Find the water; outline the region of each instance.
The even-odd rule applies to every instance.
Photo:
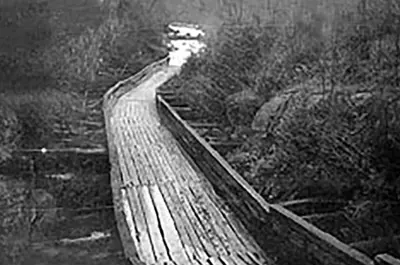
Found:
[[[194,55],[199,55],[207,48],[205,43],[200,40],[195,38],[199,35],[199,31],[201,31],[203,36],[205,35],[205,32],[201,30],[183,26],[179,27],[180,31],[177,35],[178,37],[182,35],[181,32],[190,35],[191,39],[184,39],[186,38],[178,39],[171,39],[170,42],[173,48],[173,50],[169,52],[170,60],[169,65],[174,66],[181,66],[185,64],[188,58]]]

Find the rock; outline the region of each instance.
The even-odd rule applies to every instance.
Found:
[[[315,80],[311,80],[303,84],[297,85],[274,96],[267,102],[263,104],[254,117],[252,124],[252,129],[256,131],[265,131],[280,122],[282,117],[290,117],[292,113],[296,111],[300,108],[307,109],[314,107],[325,98],[326,98],[329,93],[328,91],[324,92],[321,85],[318,85]],[[335,94],[338,100],[348,105],[346,101],[351,101],[356,106],[360,104],[370,97],[372,94],[368,92],[352,92],[356,89],[353,87],[346,87],[344,86],[335,88]]]
[[[242,92],[235,93],[227,97],[225,101],[226,108],[226,112],[228,117],[228,119],[232,126],[246,125],[250,125],[255,113],[262,103],[262,99],[255,92],[249,91],[240,91]]]
[[[278,111],[281,107],[288,99],[288,97],[284,96],[279,96],[271,98],[268,102],[267,102],[262,105],[262,106],[257,112],[251,125],[253,130],[260,131],[265,131],[268,127],[269,123],[274,116],[278,113]]]

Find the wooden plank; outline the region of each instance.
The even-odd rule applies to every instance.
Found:
[[[208,227],[207,231],[214,231],[215,235],[220,235],[216,238],[223,237],[225,241],[223,241],[225,246],[229,248],[226,237],[220,226],[216,225],[215,224],[216,219],[215,213],[213,217],[212,215],[207,221],[203,222],[203,226],[207,226]],[[182,176],[183,175],[197,175],[195,171],[191,168],[190,169],[190,164],[186,162],[186,158],[182,156],[182,158],[183,159],[179,160],[184,162],[179,167],[175,168],[175,172],[171,172],[171,174],[178,172],[178,175]],[[177,177],[180,184],[181,185],[190,185],[185,183],[185,179]],[[190,188],[185,190],[187,191],[185,192],[191,193],[192,196],[196,197],[194,192],[192,192]],[[202,196],[206,194],[203,194],[199,193],[198,189],[197,191],[197,198],[201,198],[198,196]],[[204,205],[208,205],[207,202],[202,201]],[[201,218],[201,213],[198,213],[198,217]],[[170,163],[174,168],[175,163]],[[197,205],[200,201],[199,201],[193,205]],[[187,171],[192,171],[190,172]]]
[[[132,126],[144,128],[146,128],[146,130],[151,130],[152,128],[156,128],[156,127],[155,123],[158,122],[156,118],[151,116],[152,115],[151,112],[152,112],[151,107],[147,104],[145,105],[146,107],[145,114],[139,117],[136,114],[135,119],[132,119]]]
[[[191,192],[189,187],[185,186],[181,186],[181,190],[185,190],[184,191],[188,199],[189,204],[198,220],[205,231],[205,234],[208,240],[215,250],[218,255],[227,255],[228,253],[223,242],[220,237],[219,232],[221,233],[220,229],[216,226],[215,226],[213,218],[210,213],[209,207],[201,198],[201,197],[196,195]]]
[[[122,142],[123,146],[120,148],[126,149],[127,154],[130,158],[128,162],[132,172],[136,172],[135,177],[140,185],[148,185],[152,183],[150,176],[148,177],[143,161],[144,161],[143,155],[141,153],[138,149],[137,143],[137,139],[132,137],[131,129],[129,125],[129,120],[127,119],[122,120],[124,126],[121,129],[121,131],[124,136],[124,142]]]
[[[214,205],[217,210],[216,213],[218,215],[217,219],[221,222],[222,227],[224,227],[235,243],[239,250],[240,249],[239,245],[245,246],[248,251],[253,251],[257,252],[261,251],[261,250],[254,241],[252,237],[248,236],[248,233],[241,223],[237,219],[230,210],[226,208],[226,204],[215,192],[211,184],[201,172],[197,165],[193,163],[188,163],[181,169],[186,169],[188,166],[194,172],[196,172],[199,177],[205,181],[197,182],[192,182],[191,186],[199,184],[207,195],[207,199],[211,200],[208,202],[210,205]],[[224,211],[225,208],[227,211]],[[191,160],[190,158],[187,159]]]
[[[232,255],[232,259],[235,260],[236,263],[242,265],[259,265],[259,264],[254,262],[247,256],[245,252],[239,252]]]
[[[318,198],[309,198],[303,199],[282,202],[277,204],[301,216],[305,215],[309,215],[315,213],[324,213],[337,211],[346,206],[349,202],[342,200],[330,200]]]
[[[142,137],[144,135],[145,136],[148,134],[142,134]],[[148,144],[148,141],[145,142]]]
[[[182,183],[191,180],[197,181],[196,174],[193,170],[184,174],[181,169],[186,167],[187,163],[186,158],[182,155],[181,151],[176,147],[177,143],[173,136],[167,131],[163,131],[160,127],[159,132],[161,133],[150,133],[147,135],[153,142],[162,143],[162,147],[158,150],[161,154],[158,156],[160,163],[165,165],[164,169],[165,169],[167,175],[175,176],[177,180],[181,179]]]
[[[131,140],[129,135],[127,131],[128,126],[127,123],[127,118],[123,118],[119,119],[119,125],[116,125],[119,137],[119,140],[118,138],[120,148],[123,155],[123,159],[126,159],[126,162],[131,175],[124,176],[125,179],[124,182],[132,182],[136,185],[140,185],[141,183],[138,172],[136,166],[136,160],[135,162],[136,157],[132,154],[128,143],[132,141]],[[131,173],[131,172],[135,172],[136,174]]]
[[[182,146],[190,155],[213,185],[219,195],[225,199],[264,251],[271,252],[273,248],[283,254],[279,257],[288,262],[306,262],[312,264],[355,264],[360,265],[373,264],[372,260],[365,255],[351,248],[330,235],[320,230],[289,211],[280,206],[268,204],[239,174],[235,172],[223,158],[202,139],[198,135],[193,129],[189,127],[161,97],[157,97],[159,113],[163,118],[164,123],[171,131]]]
[[[202,205],[206,205],[208,210],[210,214],[210,218],[209,221],[214,230],[218,236],[228,255],[237,251],[243,250],[243,247],[240,242],[227,223],[224,219],[222,215],[212,202],[208,195],[202,187],[201,183],[197,183],[195,184],[191,184],[189,188],[194,196]]]
[[[196,249],[202,249],[201,243],[196,247],[191,238],[194,232],[188,231],[189,227],[185,227],[186,219],[186,214],[183,210],[179,205],[175,205],[169,193],[167,185],[162,185],[159,187],[162,195],[165,201],[167,207],[172,217],[174,224],[179,236],[179,238],[185,251],[189,261],[193,263],[196,255],[198,256]]]
[[[200,265],[210,265],[208,261],[208,258],[204,259],[202,259],[200,260],[196,259],[196,262]]]
[[[138,186],[140,183],[137,174],[137,172],[132,162],[132,159],[126,148],[122,148],[121,145],[117,145],[119,164],[122,171],[122,177],[124,181],[123,180],[122,186]],[[117,133],[118,131],[117,137],[119,137],[115,139],[121,143],[125,142],[121,139],[121,133],[120,128],[117,127]]]
[[[216,226],[218,230],[219,229],[217,234],[221,237],[222,236],[224,237],[225,241],[226,242],[233,243],[237,243],[238,239],[233,237],[232,235],[234,235],[232,230],[230,228],[226,223],[221,223],[225,220],[221,214],[218,214],[218,211],[212,208],[211,208],[213,212],[212,211],[213,218],[211,218],[211,222],[216,222]],[[230,234],[232,236],[227,241],[226,232],[222,230],[224,229],[223,228],[229,229],[227,230],[231,232]],[[190,163],[185,163],[188,164],[183,167],[183,169],[181,166],[181,171],[185,172],[188,167],[190,167]],[[204,202],[207,205],[213,206],[212,201],[208,200]],[[201,190],[197,189],[196,190],[197,194],[200,195],[205,195],[204,197],[207,198],[206,194],[201,194]],[[229,244],[226,244],[228,248],[230,248]],[[182,182],[181,185],[185,185]],[[195,173],[193,169],[193,173]],[[232,251],[231,248],[230,251]]]
[[[139,200],[142,205],[145,218],[152,243],[154,253],[156,258],[156,262],[160,263],[169,261],[170,259],[166,246],[164,243],[164,239],[162,234],[160,230],[160,226],[159,219],[155,210],[155,207],[152,201],[148,186],[143,186],[137,189]]]
[[[194,128],[219,128],[220,126],[219,124],[215,123],[204,123],[192,121],[187,123],[189,124],[189,125]]]
[[[377,265],[400,265],[400,260],[395,258],[392,256],[388,254],[379,254],[381,255],[377,255],[374,259]]]
[[[176,106],[172,108],[174,109],[174,110],[178,112],[189,112],[193,110],[189,107],[184,107]]]
[[[231,259],[233,264],[238,265],[256,265],[253,263],[249,262],[249,260],[248,259],[244,259],[240,257],[245,255],[241,255],[240,256],[241,252],[238,252],[230,256]]]
[[[190,222],[194,228],[199,238],[201,243],[204,247],[205,251],[206,252],[208,256],[215,256],[218,254],[217,253],[210,241],[209,237],[208,237],[206,232],[196,214],[193,208],[190,204],[190,198],[187,191],[182,187],[179,187],[179,185],[175,183],[171,183],[172,187],[176,190],[175,191],[180,204],[184,207],[185,210],[188,215],[188,218]]]
[[[183,252],[184,247],[180,237],[176,228],[170,212],[168,209],[163,197],[158,186],[150,186],[149,188],[160,224],[160,229],[168,250],[168,252],[174,262],[178,264],[188,264],[189,260],[184,251]]]
[[[148,104],[149,108],[149,112],[151,119],[149,119],[149,122],[150,120],[153,127],[158,129],[158,125],[160,125],[160,119],[158,114],[156,105],[154,101],[152,101],[152,102]]]
[[[165,90],[157,89],[157,94],[160,94],[161,96],[168,95],[173,95],[177,92],[176,91],[172,90]]]
[[[235,234],[239,242],[245,247],[247,251],[261,252],[261,248],[257,245],[254,239],[250,236],[248,232],[240,221],[237,217],[231,210],[226,202],[224,202],[222,198],[218,197],[213,189],[208,189],[208,193],[210,194],[210,197],[219,210],[219,211],[225,220],[230,220],[227,223]]]
[[[242,265],[242,263],[235,262],[233,259],[233,256],[236,254],[231,254],[233,255],[225,256],[220,256],[219,258],[224,265]]]
[[[260,248],[256,247],[254,243],[249,243],[254,241],[251,237],[246,240],[239,234],[247,234],[247,230],[243,229],[239,233],[237,228],[234,227],[238,225],[238,223],[233,223],[232,220],[236,218],[231,214],[228,219],[227,216],[222,213],[222,207],[215,202],[218,200],[216,195],[211,185],[206,178],[202,175],[197,167],[191,163],[186,163],[186,165],[180,168],[183,171],[188,170],[194,172],[198,172],[199,178],[203,178],[205,180],[201,182],[191,183],[190,186],[192,191],[199,196],[203,193],[205,193],[204,196],[205,204],[210,206],[210,209],[213,213],[213,220],[217,221],[217,226],[224,229],[218,235],[222,235],[225,239],[225,241],[227,236],[230,242],[233,246],[234,250],[243,250],[244,246],[248,249],[254,251],[260,251]],[[192,165],[197,168],[193,169]],[[201,189],[198,188],[201,186]]]
[[[123,210],[122,200],[121,196],[121,192],[119,188],[120,182],[118,181],[120,177],[121,172],[119,171],[118,166],[116,159],[116,151],[114,147],[110,148],[110,163],[113,165],[111,166],[110,179],[113,196],[114,212],[118,230],[119,232],[119,236],[121,240],[124,251],[125,256],[134,264],[143,264],[139,259],[138,250],[128,228],[127,220],[126,219],[127,217]],[[113,145],[112,140],[108,145]],[[113,139],[109,135],[108,140]]]
[[[224,245],[227,251],[232,251],[231,246],[232,244],[234,249],[240,249],[240,244],[243,245],[242,241],[239,240],[236,235],[231,228],[227,223],[225,219],[219,211],[212,208],[208,209],[212,211],[213,218],[211,218],[212,222],[214,223],[213,227],[214,231],[218,231],[217,233],[220,239],[225,243]],[[179,168],[182,172],[185,172],[185,175],[197,174],[197,172],[193,169],[189,163],[183,163],[177,170],[178,172]],[[213,206],[214,204],[208,199],[208,195],[204,197],[208,200],[203,204]],[[197,189],[196,191],[198,195],[202,195],[200,190]],[[230,240],[226,240],[228,235]],[[249,245],[247,242],[246,246],[249,247]],[[192,171],[189,173],[185,171]],[[253,250],[256,248],[252,248]],[[229,242],[230,244],[226,243]],[[192,186],[194,185],[189,185]]]
[[[275,263],[273,261],[262,256],[257,253],[248,251],[242,255],[247,256],[244,258],[247,258],[253,262],[253,264],[262,265],[267,264],[271,264]]]
[[[145,130],[142,130],[142,136],[143,136],[142,140],[144,144],[148,147],[146,155],[151,163],[151,168],[155,177],[156,181],[159,185],[168,181],[174,181],[174,175],[169,173],[164,172],[164,170],[169,164],[163,161],[164,155],[162,151],[163,147],[162,142],[157,142],[150,137],[154,134],[157,134],[157,131]]]
[[[172,106],[176,104],[182,104],[180,105],[186,104],[186,106],[188,106],[184,99],[178,96],[179,97],[175,96],[163,96],[164,100],[165,100]]]
[[[135,167],[137,167],[139,174],[139,179],[142,185],[148,185],[155,184],[156,182],[155,178],[151,169],[151,165],[149,164],[149,160],[147,156],[146,146],[143,144],[142,137],[142,132],[139,126],[132,126],[132,124],[128,119],[128,126],[125,132],[131,138],[129,139],[134,139],[130,144],[125,147],[130,148],[131,156],[135,158]]]
[[[103,109],[105,120],[106,133],[109,152],[109,161],[111,166],[110,175],[110,179],[113,196],[114,211],[117,227],[119,232],[119,236],[123,247],[125,256],[131,261],[139,262],[137,250],[135,247],[126,223],[121,201],[121,193],[119,188],[120,184],[121,173],[119,169],[118,164],[117,152],[114,143],[114,137],[112,133],[110,116],[109,115],[109,110],[104,103]]]
[[[132,208],[131,201],[126,198],[130,196],[126,193],[126,197],[121,198],[121,202],[125,209],[123,215],[119,214],[119,210],[116,214],[116,219],[118,224],[119,222],[118,228],[119,232],[122,237],[122,244],[123,244],[126,257],[134,264],[144,264],[140,260],[147,255],[147,259],[151,262],[155,261],[154,257],[151,252],[151,246],[149,241],[147,242],[142,239],[143,244],[139,245],[138,241],[141,237],[137,234],[137,224],[133,218],[132,212],[127,212],[129,209],[126,208]],[[124,161],[115,161],[112,166],[114,168],[119,166],[123,172],[119,173],[122,175],[127,174],[127,169]],[[118,191],[115,186],[113,189],[113,195],[116,196]],[[143,252],[143,247],[149,249],[150,253]],[[112,183],[116,183],[113,179],[113,175],[111,175]],[[140,213],[135,213],[136,220]],[[114,149],[120,149],[119,146]],[[134,249],[134,253],[133,251],[129,249]],[[118,137],[118,134],[115,135]],[[123,224],[120,223],[124,222]]]
[[[121,191],[121,200],[125,217],[125,219],[127,226],[129,232],[130,232],[129,236],[130,236],[133,242],[135,247],[140,251],[139,243],[137,239],[138,239],[137,227],[134,221],[133,215],[134,213],[130,204],[127,191],[123,188]]]
[[[124,211],[126,220],[126,224],[132,240],[137,249],[139,253],[139,257],[142,252],[138,241],[139,235],[138,236],[137,226],[134,220],[133,215],[136,215],[135,211],[132,211],[134,205],[131,204],[129,199],[129,195],[126,189],[121,189],[121,198]],[[127,167],[126,163],[130,159],[126,160],[123,156],[119,156],[119,166],[121,170],[121,173],[126,183],[126,179],[129,175],[128,167]],[[121,149],[121,148],[118,144],[117,148],[122,154]],[[117,135],[116,141],[120,140]]]
[[[224,141],[210,140],[209,143],[212,146],[217,148],[224,147],[237,147],[243,144],[240,142],[228,142]]]
[[[151,241],[149,229],[144,215],[144,211],[142,206],[140,203],[138,194],[137,189],[140,189],[140,187],[135,187],[127,189],[128,193],[129,202],[132,209],[133,216],[135,225],[138,244],[138,249],[141,260],[148,264],[152,264],[156,262],[156,258],[153,250],[153,246]]]
[[[210,265],[224,265],[221,260],[220,260],[218,256],[212,256],[214,257],[210,257],[207,261]]]
[[[171,199],[170,203],[168,204],[171,212],[175,214],[174,218],[175,222],[180,229],[186,231],[181,233],[183,234],[187,233],[188,239],[183,241],[188,243],[184,246],[188,248],[188,252],[196,257],[201,260],[204,260],[208,258],[207,251],[202,243],[195,226],[193,224],[190,220],[191,216],[188,211],[181,202],[180,198],[175,189],[171,183],[168,183],[164,185],[162,190],[167,194],[168,194]]]

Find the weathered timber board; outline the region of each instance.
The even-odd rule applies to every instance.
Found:
[[[126,216],[123,209],[120,186],[121,184],[121,172],[118,166],[112,166],[110,173],[110,180],[113,196],[114,212],[121,242],[124,250],[125,257],[133,264],[140,264],[144,265],[139,259],[137,250],[127,224],[126,221]],[[103,109],[104,113],[107,135],[108,146],[110,165],[118,165],[118,156],[116,148],[114,144],[114,138],[110,127],[109,110],[106,103]]]
[[[225,252],[234,253],[247,249],[258,253],[262,250],[253,246],[251,240],[243,240],[243,236],[238,234],[234,228],[237,223],[233,223],[222,214],[218,205],[214,204],[210,197],[212,194],[215,201],[216,195],[212,192],[212,187],[200,171],[193,170],[193,164],[189,163],[186,159],[182,159],[182,153],[179,159],[173,159],[174,163],[161,163],[163,166],[161,172],[157,170],[159,175],[175,175],[180,186],[185,192],[184,194],[190,196],[189,202],[195,201],[192,208],[196,209],[197,217],[202,220],[201,224],[205,227],[205,230],[209,231],[208,235],[210,238],[210,233],[215,235],[214,242],[218,242],[216,246],[221,245],[225,248],[219,255],[225,254]],[[163,141],[172,142],[166,146],[170,147],[157,150],[157,155],[153,155],[153,161],[160,161],[164,158],[169,157],[169,159],[182,152],[177,146],[169,131],[162,130],[162,133],[148,133],[144,135],[149,138],[146,145],[152,145]],[[207,205],[204,210],[200,205]],[[240,233],[248,233],[243,229]],[[153,147],[152,150],[157,149]]]
[[[286,258],[286,262],[292,262],[297,265],[299,261],[309,264],[330,264],[334,265],[349,264],[374,264],[371,259],[341,242],[329,234],[325,233],[279,205],[270,205],[246,183],[242,177],[236,173],[220,155],[213,149],[184,121],[178,115],[159,95],[157,101],[158,110],[164,125],[168,127],[183,148],[193,159],[213,186],[217,194],[225,198],[231,207],[265,252],[270,253],[273,247],[285,250],[284,256],[290,255],[290,259]]]

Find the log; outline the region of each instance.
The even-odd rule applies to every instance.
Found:
[[[189,121],[188,123],[191,127],[196,128],[212,128],[219,127],[219,124],[215,123],[205,123],[193,122],[195,121],[191,122]]]
[[[176,93],[176,91],[168,90],[158,90],[157,93],[158,95],[165,96],[175,95]]]
[[[162,94],[162,96],[165,100],[169,101],[170,100],[174,100],[179,99],[179,96],[178,96],[174,94]]]
[[[384,253],[389,251],[392,250],[397,251],[400,255],[400,235],[395,235],[397,236],[381,237],[380,237],[369,240],[354,242],[348,245],[358,250],[371,256],[374,256],[380,253]]]
[[[315,213],[325,213],[339,210],[349,204],[348,202],[343,200],[330,200],[318,198],[307,198],[305,199],[301,199],[289,201],[282,202],[277,204],[301,216],[305,215],[309,215]]]
[[[90,154],[97,155],[108,155],[107,149],[105,148],[94,148],[90,149],[78,148],[70,148],[50,149],[43,148],[41,149],[19,149],[14,152],[26,153],[39,154],[39,153],[43,154],[50,153],[68,153],[83,154],[92,155]]]
[[[392,256],[388,254],[379,254],[381,255],[377,255],[374,260],[375,260],[376,264],[377,265],[400,265],[400,260],[395,258]]]
[[[175,111],[180,112],[189,112],[193,110],[189,107],[185,106],[172,106]]]
[[[192,110],[188,104],[180,102],[169,102],[170,106],[179,111],[192,111]]]
[[[340,212],[328,212],[330,213],[314,214],[303,216],[301,216],[303,219],[309,222],[313,223],[321,219],[329,218],[334,217],[336,217],[344,213]]]
[[[218,141],[212,140],[208,142],[212,147],[217,147],[215,148],[224,147],[237,147],[241,145],[241,143],[240,142]]]

